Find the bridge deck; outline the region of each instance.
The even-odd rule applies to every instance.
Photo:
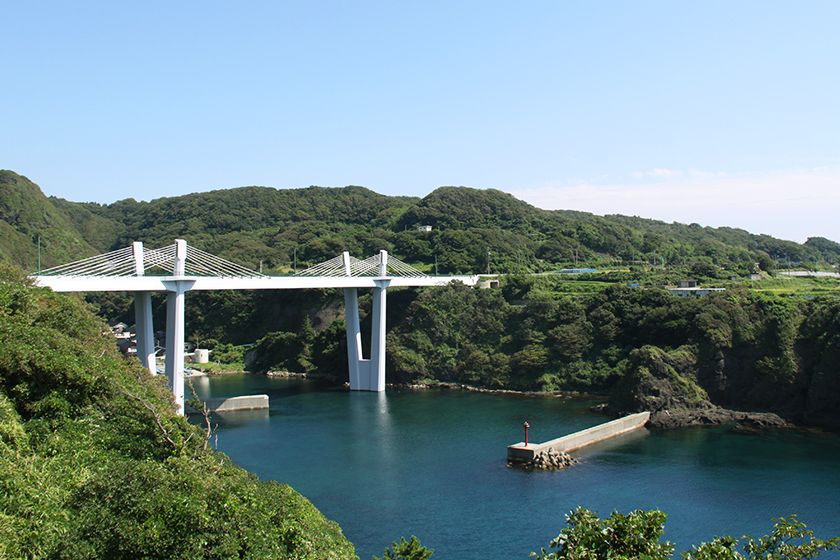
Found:
[[[332,288],[373,288],[386,282],[389,287],[410,287],[443,286],[453,281],[457,281],[472,286],[478,282],[479,276],[473,276],[377,277],[350,277],[318,276],[250,277],[163,276],[110,277],[106,276],[49,276],[31,275],[37,286],[47,287],[59,292],[94,292],[103,291],[136,292],[171,291],[176,282],[189,285],[189,290],[266,290]]]

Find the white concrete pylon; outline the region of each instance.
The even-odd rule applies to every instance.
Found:
[[[363,354],[360,327],[357,288],[344,288],[345,314],[350,390],[381,392],[385,390],[385,361],[386,343],[385,336],[386,290],[391,280],[383,278],[387,273],[387,251],[380,251],[378,271],[380,278],[376,278],[373,293],[370,359],[364,359]],[[343,252],[342,259],[346,275],[351,276],[350,257],[348,252]]]
[[[167,294],[166,362],[166,372],[169,384],[174,396],[177,412],[182,415],[184,414],[184,372],[185,358],[184,353],[185,331],[185,294],[191,283],[180,281],[174,281],[174,290],[169,290]],[[184,276],[187,248],[186,240],[176,239],[176,245],[173,274],[177,279]]]
[[[367,379],[367,361],[363,359],[359,315],[358,296],[357,289],[353,288],[348,288],[343,290],[344,294],[345,308],[345,319],[348,361],[348,369],[350,386],[351,390],[365,390],[368,388],[362,386],[362,370],[365,369],[365,386]]]
[[[187,242],[182,239],[176,239],[175,244],[175,254],[173,275],[177,277],[184,277],[185,272],[187,253]]]
[[[144,368],[148,369],[152,375],[156,374],[154,333],[150,292],[136,292],[135,297],[135,331],[137,356]],[[132,247],[135,265],[135,276],[145,276],[143,242],[133,242]]]
[[[184,382],[183,378],[185,357],[184,352],[184,330],[185,326],[184,315],[186,290],[179,285],[175,291],[168,291],[167,296],[166,354],[166,375],[175,400],[177,412],[182,415],[184,414]]]
[[[371,347],[368,388],[367,390],[380,392],[385,390],[386,342],[386,294],[389,280],[377,280],[377,286],[373,291]]]
[[[143,243],[141,242],[132,242],[132,249],[135,265],[135,270],[134,274],[137,276],[144,276],[145,270]]]
[[[154,376],[157,372],[155,358],[155,347],[153,321],[152,313],[151,292],[137,292],[135,295],[135,321],[137,348],[137,356],[143,367],[148,369]]]

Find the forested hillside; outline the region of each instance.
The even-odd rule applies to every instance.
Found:
[[[208,434],[175,414],[165,382],[118,355],[107,327],[78,299],[27,286],[22,274],[0,263],[0,558],[131,558],[192,559],[198,558],[355,559],[354,548],[338,527],[290,487],[274,482],[263,482],[209,447]]]
[[[476,290],[459,284],[429,290],[393,289],[388,294],[388,382],[415,384],[456,383],[488,388],[533,391],[578,391],[609,396],[613,412],[695,412],[692,422],[714,421],[715,407],[773,412],[792,422],[840,428],[840,300],[835,295],[811,299],[762,294],[737,287],[705,298],[678,298],[661,289],[630,288],[616,283],[591,294],[562,293],[545,277],[505,277],[502,290]],[[189,339],[226,352],[228,343],[255,342],[247,366],[253,371],[279,370],[320,373],[343,383],[346,379],[346,345],[340,292],[311,292],[291,304],[292,294],[263,293],[226,298],[222,292],[188,296]],[[370,332],[370,295],[361,297],[363,336]],[[131,320],[130,302],[125,303],[123,319]]]
[[[285,189],[248,187],[139,202],[130,199],[106,205],[47,199],[33,183],[10,172],[1,172],[3,227],[10,232],[0,243],[3,259],[19,262],[33,259],[40,234],[44,265],[121,247],[138,238],[152,246],[170,244],[175,237],[248,266],[284,273],[332,257],[344,250],[367,256],[384,247],[418,266],[445,272],[485,271],[522,272],[549,270],[576,262],[601,266],[620,263],[625,269],[569,282],[555,276],[504,276],[502,291],[472,290],[456,286],[428,291],[392,290],[389,296],[389,380],[406,382],[443,381],[528,390],[574,389],[612,394],[615,410],[703,407],[711,404],[773,411],[795,421],[840,426],[837,364],[840,360],[836,280],[826,279],[805,297],[784,298],[770,279],[748,289],[728,279],[794,262],[825,267],[839,263],[840,244],[817,237],[802,245],[736,229],[673,224],[630,217],[540,210],[499,191],[443,187],[421,199],[383,196],[361,187]],[[340,295],[327,290],[301,293],[199,293],[187,297],[188,337],[192,342],[216,348],[216,356],[229,353],[231,344],[254,344],[247,365],[254,370],[318,371],[344,381],[346,357]],[[730,283],[727,293],[703,299],[679,299],[656,287],[688,276]],[[108,320],[133,322],[133,305],[124,295],[108,294],[88,298]],[[156,324],[163,324],[163,300],[156,298]],[[418,231],[417,225],[431,225],[431,232]],[[640,280],[640,289],[625,286]]]
[[[284,272],[331,258],[345,249],[356,255],[370,255],[383,248],[430,271],[436,266],[439,272],[524,272],[549,270],[575,263],[597,265],[642,262],[676,265],[714,275],[748,274],[758,262],[765,269],[792,262],[814,266],[840,264],[840,244],[818,237],[801,244],[730,228],[714,228],[663,222],[623,216],[598,216],[581,212],[540,210],[501,191],[442,186],[422,199],[381,195],[362,187],[286,189],[243,187],[140,202],[128,199],[109,204],[72,202],[44,196],[37,185],[11,171],[0,171],[1,256],[27,269],[36,268],[37,238],[41,237],[42,264],[46,266],[125,246],[136,239],[153,246],[167,245],[180,236],[195,246],[252,267]],[[419,225],[432,226],[430,233],[416,230]]]
[[[88,256],[95,253],[101,246],[92,246],[77,228],[69,212],[55,204],[43,194],[37,186],[26,178],[9,171],[0,171],[0,258],[32,270],[37,266],[39,237],[42,250],[42,262],[44,266],[50,266],[75,259],[77,255]],[[103,245],[112,244],[112,238]]]

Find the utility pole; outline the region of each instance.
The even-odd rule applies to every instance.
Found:
[[[41,271],[41,237],[42,236],[38,235],[37,240],[37,270],[39,274]]]
[[[294,247],[293,252],[294,255],[293,260],[293,269],[296,274],[297,268],[297,264],[296,247]]]
[[[489,276],[490,272],[490,260],[491,252],[489,249],[487,252],[487,273]]]
[[[436,254],[435,253],[434,260],[434,266],[435,274],[437,277],[438,273],[438,259]]]
[[[259,273],[262,274],[263,270],[263,261],[264,260],[260,259],[259,264]]]

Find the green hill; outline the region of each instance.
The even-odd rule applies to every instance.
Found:
[[[195,558],[356,559],[354,548],[335,523],[326,519],[310,502],[285,484],[261,481],[209,447],[207,433],[176,415],[164,380],[121,358],[110,337],[102,337],[104,326],[79,299],[27,286],[22,274],[0,262],[0,558],[132,558],[191,559]]]
[[[421,198],[384,196],[362,187],[285,189],[246,187],[161,198],[144,203],[129,199],[110,204],[80,203],[45,197],[36,184],[10,171],[0,171],[0,257],[33,270],[37,256],[37,237],[41,235],[42,262],[46,266],[125,246],[136,239],[153,246],[169,244],[177,237],[186,238],[191,244],[254,268],[260,265],[279,272],[329,259],[346,249],[357,255],[369,255],[383,248],[430,271],[436,264],[440,272],[480,272],[489,268],[494,272],[544,271],[574,264],[658,263],[697,268],[707,274],[747,274],[758,263],[767,268],[790,262],[822,265],[840,263],[840,244],[818,237],[801,244],[731,228],[713,228],[620,216],[598,216],[582,212],[541,210],[500,191],[444,186]],[[417,230],[420,225],[433,227],[429,233]]]
[[[72,213],[63,208],[58,207],[42,193],[39,187],[28,179],[10,171],[0,170],[0,258],[34,270],[37,265],[39,235],[42,255],[42,264],[46,267],[96,253],[97,248],[91,245],[70,217]]]

